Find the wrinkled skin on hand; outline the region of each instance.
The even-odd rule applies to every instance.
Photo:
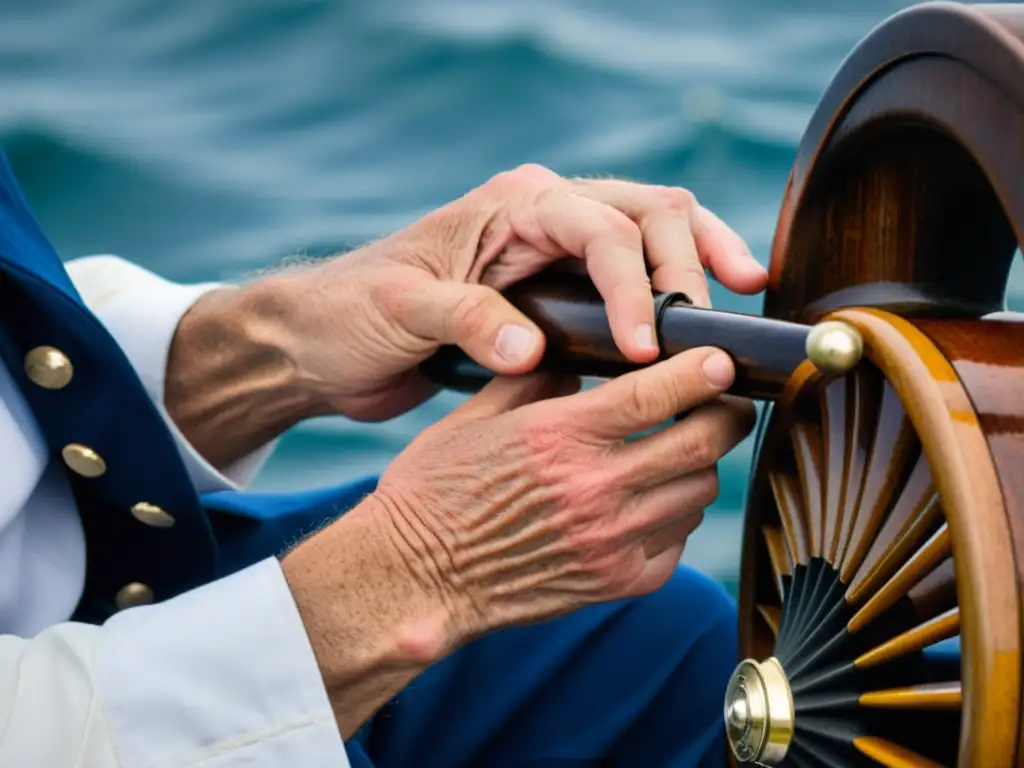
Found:
[[[288,329],[291,341],[284,344],[298,377],[317,403],[316,413],[340,413],[359,420],[384,420],[412,408],[437,390],[418,373],[417,366],[444,344],[457,344],[482,365],[503,375],[532,371],[543,355],[544,339],[538,328],[500,296],[499,291],[565,258],[578,258],[606,302],[615,342],[629,360],[648,362],[656,358],[651,289],[683,291],[701,305],[710,304],[705,269],[732,291],[754,294],[763,288],[767,277],[739,237],[686,190],[607,180],[568,180],[540,166],[525,166],[500,175],[389,237],[319,265],[276,276],[266,304],[280,326]]]
[[[750,432],[754,419],[753,404],[722,395],[736,375],[730,358],[718,350],[694,349],[579,393],[579,381],[530,372],[542,358],[544,341],[538,329],[502,297],[498,291],[560,259],[578,259],[605,300],[615,341],[626,357],[639,363],[655,361],[651,289],[686,292],[700,305],[709,305],[705,270],[734,292],[757,293],[767,279],[739,237],[684,190],[614,181],[572,181],[535,165],[501,175],[384,240],[311,268],[276,274],[234,300],[207,327],[229,327],[229,317],[249,317],[239,330],[247,356],[188,355],[197,371],[250,370],[252,398],[175,398],[179,407],[190,403],[194,437],[210,434],[207,444],[230,459],[273,429],[252,429],[253,415],[266,411],[266,424],[288,423],[293,414],[340,413],[359,419],[384,419],[403,412],[434,392],[416,368],[442,344],[457,344],[480,363],[502,375],[448,416],[425,430],[386,468],[375,491],[347,514],[295,547],[282,561],[344,735],[350,734],[421,671],[474,637],[496,629],[553,618],[585,606],[650,593],[663,585],[677,566],[687,540],[718,493],[717,462]],[[243,413],[251,434],[228,452],[221,437],[241,430],[218,428],[223,413]],[[191,339],[217,339],[198,321]],[[208,343],[216,354],[235,347],[226,343]],[[217,391],[183,384],[176,392]]]
[[[589,604],[643,595],[663,586],[678,563],[686,540],[718,493],[716,462],[751,431],[754,413],[751,403],[720,395],[735,375],[730,358],[718,351],[699,348],[579,393],[578,381],[541,374],[496,380],[449,416],[421,433],[385,471],[373,496],[386,510],[395,544],[425,594],[439,595],[447,606],[453,634],[462,639],[502,627],[552,618]],[[689,414],[667,427],[630,441],[626,438],[661,425],[683,411]]]

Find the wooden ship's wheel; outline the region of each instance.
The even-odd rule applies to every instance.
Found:
[[[741,661],[725,693],[724,718],[732,762],[812,768],[943,766],[1002,768],[1024,765],[1022,649],[1024,645],[1024,323],[1001,316],[1011,263],[1024,236],[1024,6],[932,3],[901,12],[876,28],[844,61],[810,121],[789,179],[773,245],[763,318],[695,308],[678,295],[657,296],[658,336],[665,356],[692,346],[715,345],[727,350],[738,364],[734,393],[771,401],[759,429],[743,536],[739,598]],[[585,282],[540,277],[513,287],[509,295],[547,334],[546,366],[579,374],[612,375],[629,368],[612,341],[601,300]],[[473,390],[491,376],[451,348],[425,364],[427,373],[448,386]]]
[[[772,251],[765,316],[795,322],[837,321],[858,332],[864,358],[844,376],[826,376],[809,363],[798,368],[760,426],[744,529],[739,603],[742,662],[731,681],[724,708],[727,732],[735,762],[808,768],[815,766],[1015,766],[1024,762],[1021,654],[1024,636],[1024,324],[991,315],[1003,310],[1009,270],[1024,232],[1024,6],[935,3],[900,12],[870,33],[842,64],[805,132],[788,184]]]

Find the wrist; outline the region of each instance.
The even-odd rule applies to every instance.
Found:
[[[463,640],[449,604],[433,587],[425,586],[403,534],[392,530],[389,510],[372,495],[333,524],[299,544],[282,559],[282,567],[300,613],[341,728],[346,738],[421,672],[453,651]]]
[[[295,424],[317,413],[316,400],[309,387],[305,386],[288,353],[290,339],[283,318],[287,316],[287,295],[269,280],[240,288],[231,287],[214,290],[200,297],[179,322],[170,349],[165,380],[164,403],[172,419],[192,445],[215,466],[224,466],[260,447]]]

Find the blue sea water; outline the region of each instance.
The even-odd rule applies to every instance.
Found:
[[[759,259],[766,261],[785,180],[806,122],[836,67],[855,43],[885,17],[909,4],[890,0],[397,0],[235,0],[144,3],[133,0],[5,0],[0,6],[0,139],[52,239],[65,257],[115,252],[175,280],[236,279],[298,253],[321,256],[390,232],[505,169],[536,161],[565,174],[607,174],[688,187],[746,238]],[[383,425],[358,425],[336,417],[302,425],[284,438],[257,485],[269,489],[309,487],[380,469],[419,429],[444,415],[460,398],[444,394],[399,419]],[[684,557],[727,582],[734,579],[739,550],[739,526],[751,450],[750,440],[723,461],[721,496]],[[712,296],[718,307],[758,313],[761,299],[732,297],[716,286]],[[1018,267],[1011,293],[1016,306],[1024,299],[1024,280]]]

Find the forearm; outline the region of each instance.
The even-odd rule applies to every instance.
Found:
[[[301,379],[287,351],[291,343],[280,317],[288,310],[277,282],[271,280],[240,288],[223,288],[203,295],[182,317],[171,344],[165,380],[165,406],[175,423],[192,445],[215,466],[223,467],[279,436],[298,422],[318,413],[317,401],[311,387]]]
[[[254,314],[251,298],[260,295],[254,288],[235,289],[219,283],[184,284],[170,281],[117,256],[101,255],[70,260],[65,266],[81,296],[119,344],[172,431],[190,476],[199,493],[247,486],[273,449],[273,439],[302,417],[286,381],[271,382],[275,357],[260,347],[261,337],[265,347],[282,334],[270,334],[269,323]],[[240,418],[237,400],[254,408],[253,418]]]

